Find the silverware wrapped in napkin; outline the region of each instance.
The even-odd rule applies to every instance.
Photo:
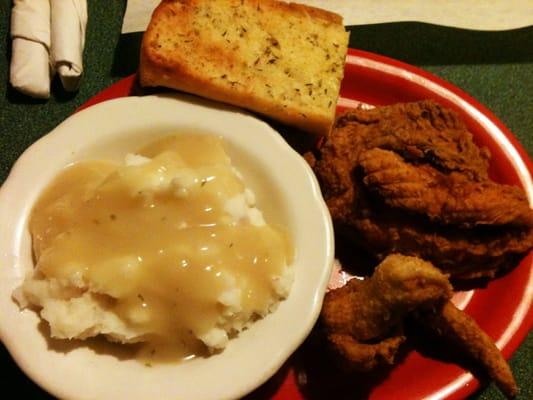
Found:
[[[65,90],[74,91],[78,89],[83,69],[82,57],[85,41],[85,33],[87,21],[87,5],[86,0],[14,0],[11,18],[12,56],[10,70],[10,81],[13,87],[24,94],[38,98],[48,98],[50,94],[50,82],[53,76],[57,72]]]
[[[49,59],[50,37],[50,0],[14,0],[11,19],[12,55],[10,70],[10,81],[13,87],[23,93],[36,98],[48,98],[50,94],[50,86],[51,72]]]
[[[78,89],[83,69],[82,57],[85,41],[85,34],[87,19],[87,5],[86,0],[50,0],[51,8],[51,59],[54,70],[58,73],[65,91],[74,91]]]

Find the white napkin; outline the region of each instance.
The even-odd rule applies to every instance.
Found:
[[[303,0],[306,4],[332,10],[344,16],[346,25],[356,25],[408,21],[416,21],[458,28],[489,31],[494,30],[505,30],[525,27],[533,24],[533,0],[492,0],[488,1],[472,0],[442,0],[438,1],[424,0],[355,0],[351,1],[341,0]]]
[[[88,15],[87,14],[87,5],[86,0],[50,0],[51,10],[51,58],[54,70],[58,73],[64,88],[68,91],[74,91],[78,89],[83,69],[82,57],[85,41],[85,34]]]
[[[50,94],[50,68],[49,59],[50,37],[50,5],[49,0],[14,0],[11,18],[12,54],[10,69],[10,81],[13,87],[23,93],[36,98],[48,98]]]
[[[439,1],[415,0],[292,0],[296,2],[322,8],[336,12],[344,16],[344,25],[357,25],[404,21],[418,21],[467,29],[486,30],[502,30],[518,28],[533,25],[533,0],[493,0],[489,1],[469,0],[453,0]],[[154,8],[159,4],[161,0],[128,0],[127,7],[122,28],[122,33],[145,31]]]

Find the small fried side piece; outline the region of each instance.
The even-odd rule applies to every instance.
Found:
[[[405,339],[401,333],[401,326],[407,314],[420,307],[431,307],[434,303],[451,298],[452,288],[446,276],[429,263],[417,258],[394,254],[384,259],[376,269],[372,277],[362,281],[353,278],[344,287],[328,292],[325,298],[321,316],[328,340],[334,351],[351,370],[367,371],[381,365],[392,364],[398,348]]]
[[[510,367],[492,340],[477,324],[469,315],[456,308],[454,304],[448,301],[430,310],[423,310],[416,313],[416,320],[421,324],[428,327],[434,332],[443,338],[462,348],[471,357],[482,365],[488,374],[495,382],[502,392],[509,397],[515,397],[519,391]]]

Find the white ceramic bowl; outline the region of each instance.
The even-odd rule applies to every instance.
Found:
[[[318,316],[332,265],[334,248],[331,220],[313,173],[301,157],[267,124],[239,110],[185,96],[148,96],[124,98],[101,103],[73,115],[33,145],[20,157],[0,191],[0,334],[3,342],[17,363],[35,382],[54,395],[63,398],[90,399],[221,399],[237,398],[251,391],[272,376],[309,333]],[[155,364],[150,368],[135,360],[114,355],[79,343],[61,345],[49,339],[37,314],[30,310],[20,311],[11,294],[22,282],[26,273],[32,269],[31,240],[27,227],[29,212],[42,190],[60,170],[70,163],[83,159],[120,159],[127,153],[160,136],[177,132],[207,132],[223,136],[228,144],[228,152],[247,183],[256,193],[259,207],[264,210],[267,218],[287,226],[295,244],[295,280],[289,297],[272,313],[232,340],[223,353],[182,363]]]

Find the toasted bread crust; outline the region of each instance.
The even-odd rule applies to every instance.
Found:
[[[165,65],[165,62],[157,62],[148,57],[141,55],[141,67],[146,72],[140,75],[140,82],[142,86],[161,86],[179,90],[222,102],[249,109],[298,128],[306,132],[310,132],[319,135],[326,135],[332,127],[332,121],[326,120],[320,115],[310,113],[306,114],[293,109],[284,108],[281,104],[272,103],[244,91],[229,91],[224,87],[214,85],[209,80],[191,73],[185,66],[178,64],[172,67]]]
[[[140,83],[144,86],[164,86],[250,109],[306,131],[321,135],[327,134],[333,122],[347,44],[347,35],[342,25],[342,18],[337,14],[303,5],[272,0],[211,0],[165,0],[156,9],[142,42],[139,72]],[[276,39],[266,30],[285,29],[293,26],[268,26],[271,15],[276,15],[282,23],[286,19],[306,22],[305,28],[313,29],[312,37],[319,45],[317,38],[322,33],[326,42],[327,33],[334,32],[334,48],[319,51],[327,53],[328,64],[319,65],[315,70],[335,65],[334,78],[326,75],[328,84],[318,101],[311,97],[311,83],[298,82],[293,78],[284,77],[275,63],[287,55],[282,52],[290,45],[290,38]],[[204,32],[198,27],[212,7],[222,7],[212,13],[234,9],[231,19],[233,26],[223,23],[215,28],[206,25]],[[236,28],[242,30],[238,36],[233,33],[232,39],[222,40],[226,32]],[[266,45],[260,52],[257,48],[261,40],[273,43],[274,50]],[[285,74],[291,67],[291,60],[284,61]],[[299,94],[309,86],[309,99]],[[297,97],[291,98],[288,92],[293,86]],[[258,21],[268,27],[259,29],[253,24]],[[295,75],[301,72],[301,66],[294,64]],[[250,34],[256,34],[256,41],[245,37]],[[267,51],[275,57],[267,60],[265,55]],[[202,20],[196,15],[203,11]],[[270,76],[262,70],[273,71]],[[249,33],[245,27],[254,32]]]

